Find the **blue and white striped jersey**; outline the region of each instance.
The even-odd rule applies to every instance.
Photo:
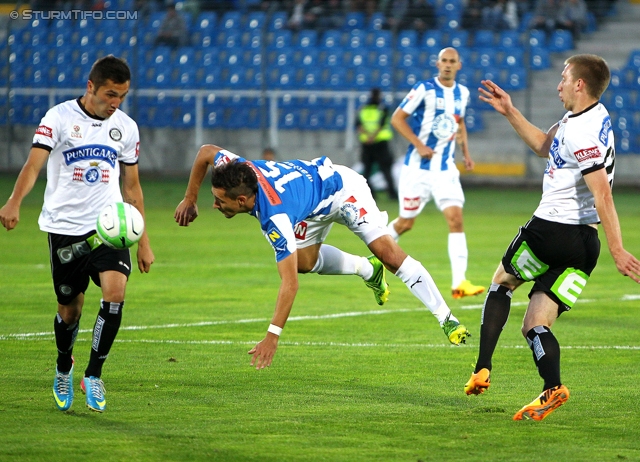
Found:
[[[442,171],[455,168],[454,157],[456,135],[459,121],[464,117],[470,94],[468,88],[456,82],[452,87],[443,86],[435,76],[434,78],[416,83],[399,106],[404,112],[412,115],[407,120],[415,135],[427,146],[436,151],[431,159],[422,158],[416,151],[413,145],[409,145],[405,158],[404,164],[409,166],[432,171]]]
[[[306,219],[327,215],[330,211],[335,194],[343,188],[342,178],[333,167],[331,160],[324,156],[311,161],[297,160],[278,162],[261,160],[249,161],[257,175],[259,188],[251,215],[259,220],[263,233],[276,252],[276,261],[281,261],[296,250],[296,240],[294,230],[296,224]],[[214,165],[218,166],[235,158],[246,163],[245,159],[222,149],[214,158]]]

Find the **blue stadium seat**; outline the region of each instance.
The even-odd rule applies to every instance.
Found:
[[[391,31],[385,30],[379,30],[370,33],[369,37],[370,46],[374,48],[390,48],[392,45],[392,36]]]
[[[499,46],[504,49],[508,49],[519,48],[521,47],[521,43],[520,32],[512,30],[504,30],[499,33]]]
[[[285,29],[287,24],[288,14],[286,11],[275,11],[268,20],[268,29],[271,31],[276,31]]]
[[[502,67],[515,67],[522,68],[524,65],[524,52],[522,48],[514,48],[507,48],[501,55],[500,61],[497,63]]]
[[[611,99],[610,105],[611,109],[619,111],[624,110],[634,110],[636,107],[636,98],[634,92],[626,89],[614,89]]]
[[[206,89],[211,89],[222,88],[222,83],[221,79],[220,72],[217,66],[214,66],[210,68],[201,68],[196,72],[195,83],[195,88]]]
[[[435,48],[440,49],[444,44],[442,31],[434,29],[428,30],[424,32],[420,40],[419,45],[421,47],[426,46],[424,47]]]
[[[628,66],[637,70],[640,70],[640,49],[635,49],[630,52],[629,57],[627,63]]]
[[[245,57],[244,64],[255,68],[261,68],[264,58],[264,57],[261,51],[255,51],[257,52],[252,52],[245,55]]]
[[[365,17],[363,12],[348,12],[345,16],[344,26],[343,26],[346,30],[361,29],[365,29]]]
[[[321,41],[321,46],[327,48],[331,48],[338,47],[342,45],[342,33],[337,30],[326,30],[322,36]]]
[[[398,33],[398,38],[397,47],[401,50],[407,48],[413,48],[417,46],[418,40],[418,33],[414,30],[403,30]]]
[[[293,66],[294,62],[294,58],[295,54],[292,48],[290,49],[278,50],[268,55],[268,64],[276,66],[279,68],[289,69]]]
[[[562,52],[570,50],[574,48],[572,35],[570,31],[562,29],[556,29],[552,34],[548,45],[549,51],[554,52]]]
[[[324,116],[325,119],[323,124],[323,128],[327,130],[335,130],[344,131],[347,125],[346,111],[338,109],[329,109],[325,111]]]
[[[544,30],[534,29],[530,29],[528,35],[529,45],[533,48],[546,48],[546,36]]]
[[[169,66],[171,58],[171,48],[163,46],[153,49],[153,53],[146,56],[148,60],[142,64],[146,65],[162,65]]]
[[[486,48],[493,47],[495,40],[494,32],[491,30],[485,30],[481,29],[474,32],[473,37],[473,46],[479,48]]]
[[[390,91],[393,81],[393,74],[390,67],[387,69],[374,69],[371,75],[370,83],[372,87],[379,88],[384,91]]]
[[[376,12],[370,15],[368,25],[368,29],[372,31],[378,31],[382,30],[385,24],[386,20],[384,13],[380,12]]]
[[[460,27],[462,14],[464,7],[462,4],[461,0],[446,0],[442,3],[443,9],[438,14],[438,21],[442,29],[451,31],[456,30]]]
[[[222,16],[218,25],[219,29],[229,30],[240,31],[242,27],[242,12],[234,10],[232,11],[226,11]]]
[[[295,85],[299,88],[307,90],[314,90],[320,85],[321,73],[319,69],[315,68],[303,68],[299,70],[299,75],[296,80]]]
[[[532,47],[530,51],[530,65],[532,69],[537,70],[542,70],[547,69],[551,67],[551,62],[549,52],[545,48],[537,47]]]
[[[349,60],[347,64],[349,68],[354,68],[365,65],[367,61],[367,58],[366,53],[355,52],[355,53],[350,54],[348,58]]]
[[[328,90],[333,90],[338,91],[350,89],[347,80],[347,73],[345,68],[340,66],[336,66],[322,69],[321,74],[321,88]]]
[[[270,69],[267,75],[267,85],[271,88],[283,90],[288,89],[294,88],[295,84],[295,73],[289,70],[281,69],[275,68],[277,69]]]
[[[484,130],[484,122],[481,113],[472,110],[468,110],[464,117],[465,123],[466,128],[468,133],[473,133],[478,132]]]
[[[284,130],[297,129],[299,128],[300,118],[301,117],[300,110],[293,108],[287,108],[286,110],[282,109],[281,110],[278,123],[278,128]]]
[[[307,67],[318,67],[318,52],[316,48],[309,48],[307,49],[303,49],[299,52],[294,55],[294,61],[297,65]]]
[[[483,49],[478,49],[471,55],[475,57],[471,59],[471,63],[476,66],[484,68],[488,67],[492,67],[496,65],[496,60],[497,54],[495,48],[481,48]]]
[[[264,25],[266,18],[266,14],[261,11],[253,11],[248,14],[246,27],[250,30],[254,30],[261,31]]]
[[[455,48],[463,48],[468,46],[469,40],[469,31],[462,29],[457,30],[453,30],[449,31],[448,36],[448,45],[449,45]]]
[[[376,68],[381,69],[385,69],[389,67],[393,64],[393,59],[394,55],[392,49],[381,49],[377,52],[368,54],[369,58],[367,60],[367,65]]]
[[[217,24],[218,20],[217,13],[213,11],[204,11],[199,14],[192,27],[192,32],[213,32],[217,28]]]
[[[347,49],[359,50],[362,50],[366,48],[365,37],[361,35],[352,35],[348,38],[346,46]]]
[[[343,66],[344,49],[337,47],[326,49],[327,50],[322,50],[319,55],[320,59],[320,63],[325,66],[332,67]]]
[[[526,88],[527,84],[527,77],[526,70],[522,68],[511,68],[506,71],[504,80],[502,82],[503,88],[513,90],[520,90]]]
[[[476,67],[464,65],[461,69],[456,75],[457,82],[468,87],[473,88],[477,88],[480,80],[475,77],[478,71]]]
[[[263,43],[263,34],[258,30],[252,30],[249,35],[247,43],[243,47],[248,48],[254,50],[261,50]]]
[[[195,50],[191,47],[182,47],[177,49],[174,55],[174,59],[171,66],[190,66],[195,65]]]
[[[218,34],[216,40],[216,45],[221,48],[233,48],[242,46],[242,37],[241,33],[235,30],[228,30],[222,29]]]
[[[284,29],[282,30],[274,31],[271,43],[269,43],[269,48],[275,48],[275,49],[291,47],[292,45],[292,34],[290,30]]]
[[[309,29],[305,29],[298,32],[297,38],[295,43],[297,47],[304,48],[315,48],[317,44],[318,40],[318,31]]]
[[[13,123],[21,125],[38,125],[42,118],[49,108],[48,97],[36,95],[37,96],[16,95],[11,98],[12,106],[15,110],[12,114],[12,119]]]

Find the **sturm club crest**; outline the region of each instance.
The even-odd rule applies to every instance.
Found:
[[[113,128],[109,131],[109,135],[112,140],[116,141],[120,141],[122,138],[122,134],[119,129],[115,128]]]

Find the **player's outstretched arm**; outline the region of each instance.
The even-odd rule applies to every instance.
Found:
[[[288,318],[292,308],[294,300],[298,290],[297,255],[297,251],[278,262],[278,269],[281,279],[281,283],[279,291],[274,314],[272,318],[271,324],[276,327],[283,328]],[[262,369],[271,365],[272,361],[277,349],[279,336],[271,332],[267,332],[266,337],[247,353],[252,355],[251,366],[255,365],[256,369]]]
[[[22,201],[27,194],[31,191],[37,179],[39,173],[49,156],[49,152],[45,149],[33,147],[30,151],[28,158],[23,167],[17,179],[12,193],[4,206],[0,210],[0,223],[9,231],[16,227],[19,221],[19,212]]]
[[[196,219],[198,215],[197,200],[199,191],[205,176],[210,166],[214,165],[215,156],[222,148],[212,145],[203,145],[198,152],[194,161],[190,174],[189,180],[184,199],[179,203],[175,211],[174,216],[175,221],[181,226],[187,226]]]
[[[609,249],[618,270],[622,274],[629,277],[640,284],[640,261],[630,253],[624,249],[622,239],[621,230],[610,187],[605,169],[600,169],[584,176],[585,182],[594,196],[595,200],[595,206],[602,224],[606,236]]]
[[[122,164],[121,174],[122,180],[122,189],[124,201],[132,205],[145,217],[143,194],[139,179],[138,164],[130,165]],[[141,273],[148,273],[155,259],[155,257],[151,248],[146,225],[137,248],[137,259],[138,267]]]
[[[489,104],[499,113],[505,116],[520,137],[534,152],[538,156],[544,158],[548,157],[552,139],[557,129],[557,125],[553,127],[546,134],[541,130],[529,122],[513,104],[509,94],[491,80],[480,81],[485,88],[479,87],[480,100]]]

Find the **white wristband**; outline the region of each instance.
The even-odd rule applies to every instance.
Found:
[[[283,329],[273,324],[270,324],[268,330],[268,332],[272,333],[278,336],[280,336]]]

